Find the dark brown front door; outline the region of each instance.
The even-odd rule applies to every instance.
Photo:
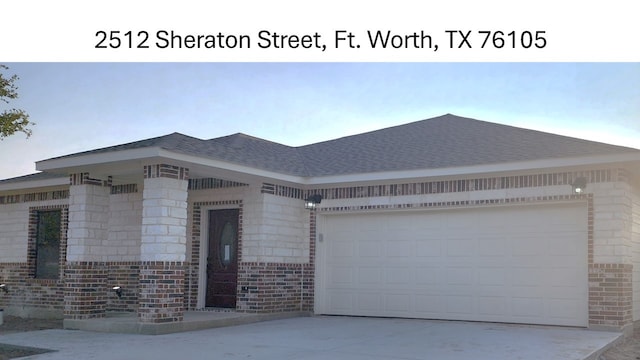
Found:
[[[235,308],[236,304],[237,280],[238,227],[239,209],[228,209],[226,210],[213,210],[209,211],[209,248],[207,262],[207,284],[206,307],[214,307]]]

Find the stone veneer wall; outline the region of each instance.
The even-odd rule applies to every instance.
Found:
[[[100,318],[105,316],[107,297],[107,270],[104,255],[107,251],[109,202],[111,179],[105,181],[98,179],[90,178],[88,173],[79,173],[70,175],[69,219],[67,247],[67,259],[64,277],[64,319],[79,319]]]
[[[589,323],[592,328],[628,328],[633,322],[633,269],[634,265],[632,253],[632,213],[633,205],[629,173],[624,169],[613,169],[610,182],[593,185],[593,210],[589,219],[590,233],[590,239],[593,244],[593,254],[589,261]]]
[[[187,301],[190,308],[195,309],[198,303],[198,286],[203,272],[199,268],[204,247],[201,241],[202,217],[207,209],[233,208],[239,209],[239,258],[236,311],[244,312],[265,313],[295,311],[313,311],[313,280],[314,274],[311,251],[311,244],[308,224],[309,212],[303,208],[303,204],[300,198],[304,192],[298,189],[267,184],[259,188],[237,183],[224,187],[191,189],[190,195],[191,222],[189,231],[191,268],[188,278],[189,283]]]
[[[7,285],[8,293],[0,293],[0,306],[8,314],[26,317],[61,318],[63,313],[62,293],[64,284],[63,280],[64,260],[67,239],[68,205],[68,190],[54,190],[11,195],[0,196],[0,228],[2,232],[0,236],[0,282]],[[37,222],[37,211],[62,209],[61,234],[61,248],[60,279],[35,279],[35,241]]]
[[[64,295],[67,240],[69,189],[61,189],[39,191],[0,196],[0,228],[2,232],[0,239],[0,282],[6,283],[9,290],[6,294],[0,293],[0,307],[4,308],[6,313],[26,317],[62,317],[64,312]],[[99,293],[105,294],[107,311],[134,311],[138,309],[139,262],[142,196],[136,184],[112,186],[109,198],[108,245],[109,261],[101,262],[100,267],[106,269],[106,278]],[[61,256],[61,274],[58,280],[34,278],[35,270],[35,215],[38,210],[63,209]],[[123,288],[123,298],[118,298],[110,288],[117,285]]]
[[[623,327],[640,318],[640,185],[629,185],[630,179],[624,169],[602,169],[589,171],[573,171],[530,175],[363,186],[303,190],[276,185],[264,184],[261,193],[272,196],[301,200],[310,194],[321,193],[324,199],[319,212],[363,211],[379,209],[398,209],[443,208],[481,205],[585,200],[588,204],[589,278],[589,326]],[[28,219],[28,202],[38,205],[67,203],[64,189],[48,192],[7,195],[0,195],[0,225],[10,221],[9,244],[5,238],[0,239],[0,267],[0,281],[6,282],[13,290],[6,296],[0,295],[0,306],[16,310],[21,307],[40,306],[44,309],[61,309],[62,284],[29,279],[29,266],[26,260],[26,244],[27,230],[17,225],[15,219]],[[240,264],[238,291],[238,309],[242,311],[261,312],[279,311],[277,304],[282,304],[281,309],[312,309],[315,249],[315,213],[310,213],[309,244],[309,263],[245,262]],[[106,270],[106,283],[102,285],[107,290],[114,282],[125,284],[125,300],[116,300],[112,293],[106,293],[107,309],[132,311],[136,309],[138,300],[134,295],[139,290],[133,279],[139,276],[141,263],[135,261],[127,262],[108,261],[103,263]],[[172,275],[181,273],[173,264],[169,280],[179,285],[182,280],[183,300],[190,308],[196,308],[199,265],[199,226],[195,220],[190,226],[189,262],[183,263],[181,281]],[[222,200],[207,200],[200,204],[233,204],[244,208],[244,229],[255,224],[246,225],[250,213],[255,210],[255,189],[249,194],[237,189],[233,194],[201,192],[205,198]],[[572,180],[584,175],[588,182],[587,195],[567,195]],[[165,269],[153,268],[161,273]]]
[[[185,271],[188,265],[186,261],[186,245],[188,169],[164,164],[144,165],[144,181],[142,215],[142,231],[140,256],[139,295],[138,319],[141,323],[160,323],[182,321],[184,316]]]

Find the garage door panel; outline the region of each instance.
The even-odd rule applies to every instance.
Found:
[[[344,238],[335,237],[342,240],[336,241],[332,243],[331,250],[331,256],[336,260],[343,259],[343,261],[351,261],[351,260],[355,254],[355,245],[349,241],[344,241],[352,238],[352,235]]]
[[[408,255],[413,253],[413,241],[405,240],[399,240],[391,238],[386,244],[385,251],[385,256],[390,257],[399,257],[403,259],[407,258]]]
[[[349,266],[335,266],[328,270],[328,281],[336,287],[338,288],[343,287],[351,287],[354,282],[354,271],[353,267]]]
[[[452,295],[454,296],[448,296],[446,305],[447,313],[451,314],[456,316],[456,320],[460,318],[460,315],[464,315],[472,318],[474,313],[473,299],[468,296]]]
[[[341,291],[333,290],[328,292],[327,297],[329,300],[329,306],[338,314],[349,314],[356,310],[353,305],[355,294],[350,291]]]
[[[382,310],[382,296],[378,293],[359,293],[357,297],[357,307],[363,311],[363,315],[372,315]]]
[[[446,283],[449,285],[473,285],[475,281],[475,273],[474,268],[470,267],[447,267],[446,274]]]
[[[496,317],[496,319],[502,318],[505,314],[505,310],[508,309],[508,296],[478,296],[478,314],[488,316]]]
[[[476,268],[477,284],[481,286],[505,286],[508,284],[507,279],[508,273],[506,267],[480,267]]]
[[[551,299],[548,303],[548,312],[550,317],[556,319],[561,320],[569,320],[575,318],[580,315],[579,313],[579,309],[575,307],[573,301],[570,299]]]
[[[414,253],[416,257],[421,258],[425,257],[430,258],[441,258],[442,254],[443,241],[441,239],[423,238],[416,241],[415,253]],[[427,261],[426,259],[422,261]]]
[[[550,270],[553,274],[549,280],[548,278],[548,283],[550,286],[559,287],[573,288],[580,285],[575,283],[575,279],[581,277],[581,269],[579,269],[568,267],[556,267]]]
[[[363,287],[369,288],[373,286],[378,286],[382,285],[381,280],[384,275],[384,273],[382,269],[378,267],[368,266],[360,266],[357,270],[357,276],[358,280],[356,283]]]
[[[401,267],[397,267],[389,266],[384,269],[385,285],[389,286],[394,287],[406,288],[412,284],[415,283],[414,278],[414,271],[411,267],[407,266]]]
[[[511,306],[513,310],[513,316],[523,318],[538,318],[543,316],[544,312],[544,302],[542,298],[528,297],[513,297],[511,300]]]
[[[414,277],[416,280],[417,289],[430,289],[435,285],[441,283],[444,275],[444,270],[442,267],[433,265],[434,266],[418,266],[413,269],[415,273]]]
[[[318,223],[318,231],[325,239],[317,244],[318,257],[316,303],[318,313],[376,316],[388,316],[586,326],[588,313],[587,248],[587,216],[585,203],[501,207],[445,211],[391,212],[387,213],[324,215]]]
[[[385,299],[385,309],[391,313],[397,313],[396,316],[401,316],[410,314],[413,307],[412,302],[413,294],[405,293],[398,293],[396,294],[386,294]]]
[[[511,273],[509,275],[511,280],[511,284],[515,287],[524,287],[539,286],[541,282],[548,278],[548,269],[537,267],[530,266],[528,267],[515,267],[511,269]]]
[[[438,316],[446,311],[446,303],[444,295],[436,294],[427,295],[425,294],[419,294],[415,296],[415,312],[420,315],[422,315],[418,317],[433,318],[438,318]]]
[[[358,256],[364,258],[379,258],[383,253],[384,246],[384,242],[380,241],[375,241],[371,241],[363,242],[358,243]]]
[[[476,247],[476,243],[475,239],[471,238],[458,238],[451,236],[446,239],[447,249],[447,255],[450,257],[473,257],[477,252]]]
[[[507,240],[503,237],[486,237],[478,236],[478,255],[481,255],[482,257],[502,257],[508,254],[510,251],[509,247],[507,247]],[[495,259],[489,258],[488,261],[496,261]]]
[[[519,235],[514,235],[511,237],[512,251],[512,256],[520,258],[525,257],[538,256],[542,255],[545,251],[544,240],[541,236],[537,237],[533,236],[526,236],[521,234]]]

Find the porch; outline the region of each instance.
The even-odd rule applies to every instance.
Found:
[[[64,319],[64,328],[70,330],[79,330],[99,332],[157,335],[184,332],[253,323],[258,322],[298,317],[310,316],[309,312],[254,313],[242,313],[225,309],[204,309],[206,310],[185,311],[183,321],[160,323],[152,323],[140,322],[135,312],[106,312],[105,317],[84,319]]]

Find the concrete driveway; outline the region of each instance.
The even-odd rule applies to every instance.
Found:
[[[107,360],[130,359],[170,359],[174,360],[191,359],[385,359],[510,359],[550,360],[555,359],[596,359],[596,353],[619,338],[621,334],[568,328],[422,320],[316,316],[278,320],[191,332],[151,336],[63,330],[48,330],[0,336],[0,343],[55,349],[56,352],[33,356],[28,359],[102,359]]]

